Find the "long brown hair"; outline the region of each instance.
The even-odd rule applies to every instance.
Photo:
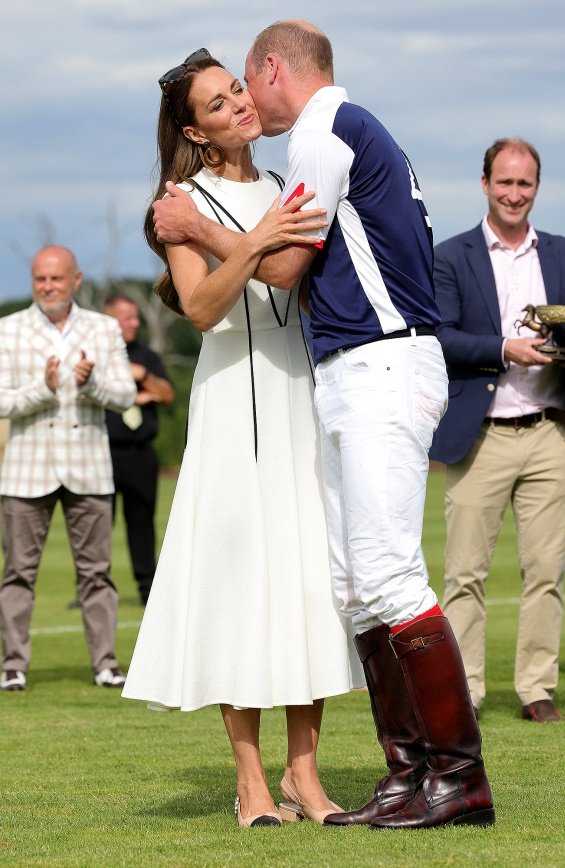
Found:
[[[203,70],[212,67],[224,68],[222,64],[213,58],[209,57],[187,66],[182,78],[168,85],[166,93],[162,95],[157,126],[157,150],[158,154],[154,169],[154,176],[159,178],[150,201],[162,198],[166,191],[165,185],[168,180],[176,184],[189,179],[203,167],[202,148],[185,137],[182,128],[196,123],[194,108],[190,99],[191,91],[196,77]],[[165,270],[155,283],[154,290],[166,306],[179,315],[184,316],[177,292],[174,286],[164,244],[158,241],[153,222],[153,207],[151,203],[147,211],[144,223],[144,235],[149,246],[161,259],[165,265]]]

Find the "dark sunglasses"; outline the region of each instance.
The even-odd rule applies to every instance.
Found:
[[[201,48],[188,56],[183,63],[166,72],[158,81],[163,92],[169,84],[178,81],[183,78],[189,65],[211,57],[210,53],[205,48]]]

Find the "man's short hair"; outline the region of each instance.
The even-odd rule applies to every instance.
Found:
[[[541,169],[541,161],[540,156],[535,147],[525,140],[520,138],[499,138],[485,152],[483,168],[483,173],[488,182],[490,179],[494,160],[501,151],[507,149],[511,149],[519,151],[523,153],[530,153],[537,165],[537,182],[539,185]]]
[[[125,293],[120,291],[113,291],[105,298],[103,306],[105,308],[111,308],[115,306],[120,302],[125,302],[135,306],[137,308],[138,306],[136,302],[130,297]]]
[[[260,73],[264,65],[266,57],[270,52],[276,54],[286,61],[291,72],[298,77],[306,76],[314,71],[333,83],[333,53],[331,43],[321,30],[298,21],[279,21],[264,29],[254,41],[250,54],[255,70]]]

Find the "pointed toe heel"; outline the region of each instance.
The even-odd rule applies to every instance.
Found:
[[[309,819],[319,824],[323,825],[326,817],[335,813],[341,813],[342,809],[337,805],[330,801],[331,808],[326,810],[319,810],[315,809],[303,801],[294,784],[295,783],[284,776],[280,783],[281,793],[286,801],[280,803],[279,809],[282,817],[288,822],[294,822],[298,820]]]

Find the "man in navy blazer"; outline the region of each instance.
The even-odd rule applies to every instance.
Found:
[[[505,510],[511,502],[517,526],[520,568],[523,580],[515,668],[515,688],[522,704],[522,718],[545,723],[562,719],[554,703],[563,610],[562,582],[565,565],[565,368],[541,350],[545,339],[520,323],[525,305],[565,304],[565,238],[535,231],[528,220],[539,187],[540,159],[534,147],[520,139],[499,139],[486,151],[482,184],[488,203],[488,213],[479,226],[437,245],[435,252],[434,281],[443,323],[439,332],[450,379],[448,409],[435,435],[429,458],[446,462],[446,490],[445,613],[450,619],[462,651],[473,704],[477,713],[485,696],[484,653],[486,619],[484,587]],[[552,341],[565,346],[565,324],[552,329]]]

